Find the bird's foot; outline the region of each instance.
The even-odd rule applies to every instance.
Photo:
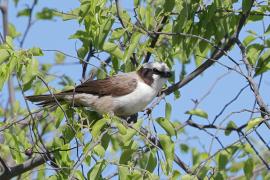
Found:
[[[120,118],[125,119],[128,124],[132,124],[130,123],[135,124],[137,122],[138,114],[139,113],[137,113],[130,116],[126,117],[122,117]]]

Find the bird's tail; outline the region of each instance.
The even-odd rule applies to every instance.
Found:
[[[63,95],[59,94],[54,94],[54,96],[53,96],[49,94],[47,95],[39,95],[27,96],[26,99],[32,102],[37,103],[37,105],[40,105],[45,107],[46,106],[56,105],[58,100],[60,102],[64,100],[63,97]]]

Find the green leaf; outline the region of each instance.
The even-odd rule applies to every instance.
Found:
[[[36,76],[33,76],[27,83],[23,84],[23,90],[24,92],[30,89],[31,89],[33,81],[36,79]]]
[[[76,8],[72,10],[67,12],[68,13],[63,13],[55,11],[54,12],[54,16],[57,16],[62,17],[63,21],[71,20],[76,19],[80,18],[79,17],[80,8]]]
[[[259,55],[264,48],[264,46],[260,44],[254,43],[256,44],[253,44],[247,47],[247,57],[249,61],[252,65],[255,65],[258,59]]]
[[[219,170],[225,170],[225,168],[228,162],[228,156],[227,158],[228,155],[224,153],[220,153],[218,157],[218,166]]]
[[[253,175],[254,164],[252,159],[250,157],[244,164],[244,168],[243,168],[245,175],[247,179],[250,179]]]
[[[98,138],[102,131],[102,129],[108,120],[107,118],[103,118],[99,120],[93,125],[91,132],[92,135],[94,139]]]
[[[0,66],[0,78],[1,76],[0,81],[0,89],[1,91],[6,81],[9,76],[8,69],[7,71],[7,66],[8,65],[4,64]]]
[[[25,16],[29,16],[31,12],[31,9],[29,8],[24,8],[26,9],[23,9],[19,11],[18,10],[17,17]]]
[[[101,27],[100,28],[100,32],[95,41],[95,43],[98,47],[99,48],[103,47],[103,45],[108,34],[109,33],[114,22],[114,19],[110,18],[108,18],[106,22],[102,23]]]
[[[264,34],[265,35],[266,35],[270,34],[270,24],[269,24]]]
[[[63,53],[56,52],[55,55],[55,62],[58,64],[62,64],[64,61],[66,57]]]
[[[5,49],[0,49],[0,64],[1,64],[5,61],[9,59],[10,55],[9,51]]]
[[[112,40],[118,40],[119,39],[125,34],[126,30],[122,28],[118,28],[116,29],[112,32],[111,39]]]
[[[141,157],[140,155],[140,158],[139,163],[141,168],[146,170],[150,172],[153,172],[155,169],[157,165],[156,152],[154,149],[153,151],[151,151],[148,153],[143,153]]]
[[[100,157],[104,157],[105,154],[105,150],[101,144],[99,144],[95,146],[93,150],[95,153],[96,154]]]
[[[243,45],[246,46],[250,45],[249,44],[255,40],[256,40],[256,37],[252,35],[248,35],[243,41]]]
[[[120,122],[119,121],[116,125],[118,129],[120,134],[125,135],[127,134],[127,130],[125,126]]]
[[[49,8],[46,8],[46,7],[42,9],[42,11],[37,13],[36,16],[37,19],[50,20],[53,18],[54,14],[54,10]]]
[[[37,60],[33,58],[30,58],[28,62],[25,69],[25,73],[22,78],[23,80],[23,82],[27,82],[29,81],[39,73],[38,69],[39,65]]]
[[[132,156],[135,151],[136,150],[128,149],[126,150],[124,150],[120,158],[119,163],[122,164],[128,164],[129,162],[132,158]]]
[[[232,121],[230,121],[227,125],[225,132],[224,132],[226,136],[230,135],[232,131],[232,129],[233,129],[237,128],[236,124]]]
[[[28,52],[32,54],[34,56],[43,56],[43,53],[41,49],[37,47],[34,47],[28,50]]]
[[[125,166],[118,166],[119,180],[126,180],[128,175],[129,175],[129,168]]]
[[[217,172],[217,173],[214,178],[214,179],[219,180],[224,180],[224,178],[221,172]]]
[[[171,119],[171,115],[172,107],[170,103],[166,103],[165,110],[165,118],[169,120]]]
[[[163,8],[164,6],[164,12],[170,12],[174,9],[175,5],[175,0],[165,0],[164,4]]]
[[[147,163],[147,165],[145,169],[149,171],[149,172],[153,172],[157,165],[157,160],[155,154],[152,152],[150,152],[149,157]]]
[[[13,0],[14,3],[16,7],[17,7],[19,0]]]
[[[88,49],[85,47],[83,46],[77,50],[77,55],[79,59],[80,57],[80,61],[81,63],[83,59],[84,59],[88,52]]]
[[[247,11],[251,8],[252,4],[252,1],[250,0],[242,0],[242,9],[243,13],[247,13]]]
[[[14,39],[15,38],[21,35],[22,34],[18,32],[17,33],[16,28],[13,24],[9,23],[8,26],[8,35],[12,38]]]
[[[129,180],[144,180],[144,179],[141,172],[140,172],[136,170],[134,171],[130,174],[128,175],[126,179]]]
[[[249,121],[245,129],[247,130],[245,131],[248,131],[253,128],[259,124],[263,121],[263,118],[259,117],[255,118],[254,118],[250,120]]]
[[[139,120],[138,122],[137,120],[137,123],[133,125],[134,128],[136,128],[134,129],[129,128],[127,129],[127,133],[125,135],[121,135],[121,141],[124,143],[129,143],[132,138],[136,135],[137,131],[135,130],[136,129],[139,129],[141,127],[142,121],[143,120]]]
[[[132,36],[130,42],[128,49],[128,50],[125,51],[124,58],[124,62],[125,62],[131,57],[132,53],[134,53],[135,48],[138,46],[139,41],[142,34],[137,32],[134,32]]]
[[[188,114],[198,116],[203,118],[208,119],[208,114],[204,111],[200,109],[192,109],[194,110],[190,110],[185,113]]]
[[[145,13],[145,25],[146,29],[149,29],[152,24],[151,24],[153,16],[152,15],[152,7],[148,5],[146,8]]]
[[[134,0],[134,7],[135,7],[139,6],[140,2],[140,0]]]
[[[87,178],[90,179],[101,179],[101,174],[105,167],[105,161],[103,160],[98,162],[90,169],[90,170],[87,174]]]
[[[167,132],[169,136],[175,136],[176,134],[176,133],[175,129],[173,125],[167,118],[160,117],[156,119],[156,120],[161,127]]]
[[[255,22],[256,21],[261,21],[264,17],[264,15],[263,15],[255,14],[257,15],[252,15],[248,17],[248,20]],[[255,11],[255,13],[256,13],[256,12]]]
[[[60,107],[56,107],[58,108],[53,112],[53,116],[55,117],[55,127],[58,128],[60,124],[64,117],[64,114],[61,108]]]
[[[256,70],[255,76],[256,74],[256,76],[265,72],[270,69],[270,49],[269,49],[263,53],[260,57],[259,59],[255,70]]]
[[[15,135],[8,132],[6,132],[5,134],[4,132],[5,139],[4,139],[6,143],[9,143],[7,144],[11,147],[15,149],[10,149],[11,154],[16,163],[20,164],[20,163],[24,162],[23,154],[20,151],[19,153],[20,149],[20,142],[18,135]]]
[[[182,178],[179,179],[184,180],[196,180],[195,176],[193,176],[191,175],[187,174],[180,177]]]
[[[110,135],[106,133],[107,134],[104,134],[101,140],[101,144],[104,149],[106,150],[108,148],[111,138],[111,136]]]
[[[189,146],[185,144],[180,144],[181,151],[187,153],[189,149]]]
[[[6,36],[6,44],[10,47],[8,48],[12,48],[12,50],[14,46],[13,42],[13,38],[9,36]]]
[[[73,128],[69,126],[65,126],[63,130],[62,129],[63,136],[65,140],[66,143],[68,143],[75,137],[75,133],[73,129],[71,129]]]
[[[169,136],[164,134],[160,134],[159,137],[160,143],[166,158],[166,160],[169,166],[169,170],[170,172],[172,168],[172,164],[174,157],[174,143]]]
[[[173,171],[172,180],[176,180],[180,179],[180,177],[181,173],[179,171],[175,170]]]
[[[119,59],[123,59],[123,54],[122,52],[116,44],[108,42],[105,42],[102,49],[107,52],[116,57]]]

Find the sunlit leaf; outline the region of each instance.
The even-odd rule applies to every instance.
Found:
[[[171,119],[171,115],[172,107],[170,103],[166,103],[165,108],[165,118],[169,120]]]
[[[108,42],[106,42],[105,44],[104,42],[103,49],[103,50],[118,58],[119,59],[123,59],[123,54],[122,52],[116,44]]]
[[[16,28],[13,24],[9,23],[8,26],[8,33],[9,31],[8,35],[12,38],[15,38],[21,35],[21,33],[16,31]]]
[[[161,127],[167,132],[169,136],[173,136],[176,135],[176,132],[174,127],[172,123],[166,118],[159,117],[159,118],[156,119],[156,120]]]
[[[98,138],[101,133],[102,133],[102,129],[108,120],[109,119],[104,118],[99,120],[93,125],[91,132],[91,133],[93,137],[94,138]]]
[[[124,59],[125,63],[131,56],[133,52],[134,53],[135,48],[139,45],[139,41],[142,34],[140,33],[134,33],[131,38],[129,48],[128,46],[128,50],[126,50],[124,55]]]
[[[173,159],[174,159],[174,143],[169,136],[168,136],[164,134],[160,134],[159,136],[160,142],[161,145],[166,158],[167,162],[169,166],[169,171],[171,171]]]
[[[8,50],[4,49],[0,49],[0,64],[2,64],[2,62],[6,61],[6,59],[7,61],[10,56],[10,54]]]
[[[194,110],[190,110],[185,113],[188,114],[198,116],[203,118],[208,119],[208,114],[204,111],[200,109],[192,109]]]
[[[256,37],[252,35],[248,35],[243,41],[243,45],[246,46],[247,46],[256,39]]]
[[[104,160],[97,162],[89,171],[87,174],[87,178],[90,179],[99,179],[101,178],[101,174],[105,167],[105,165],[106,165]]]
[[[43,53],[41,49],[37,47],[34,47],[28,50],[28,52],[32,54],[34,56],[43,56]]]
[[[63,53],[56,52],[55,55],[55,62],[58,64],[62,64],[64,61],[66,57],[65,56]]]
[[[263,120],[263,118],[259,117],[257,118],[251,119],[248,123],[245,129],[247,130],[245,131],[248,131],[253,128],[260,124]]]

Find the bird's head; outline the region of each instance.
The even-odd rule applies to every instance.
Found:
[[[163,62],[150,62],[152,63],[147,63],[143,64],[138,73],[140,76],[144,81],[144,82],[153,87],[155,87],[159,89],[161,89],[164,84],[165,84],[167,79],[172,75],[170,70],[167,65]]]

